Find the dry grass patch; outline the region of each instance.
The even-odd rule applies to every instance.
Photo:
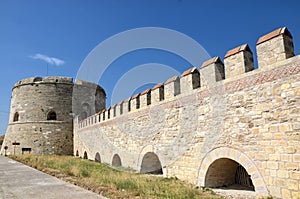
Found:
[[[221,198],[208,191],[204,192],[175,178],[165,178],[135,173],[129,170],[122,171],[112,168],[105,164],[98,163],[69,156],[65,156],[45,155],[41,156],[29,155],[24,155],[20,156],[10,157],[44,172],[57,177],[61,179],[90,190],[110,198],[154,198],[185,199],[202,198]]]

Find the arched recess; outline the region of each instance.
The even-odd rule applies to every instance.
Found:
[[[84,153],[83,159],[88,159],[88,156],[86,150]]]
[[[147,152],[144,156],[142,160],[140,172],[143,173],[154,174],[161,175],[163,174],[162,167],[161,163],[158,157],[155,153],[151,152]]]
[[[19,113],[17,111],[14,115],[13,120],[13,122],[15,122],[19,121]]]
[[[212,150],[206,154],[201,163],[198,172],[198,184],[203,187],[208,186],[212,186],[213,180],[209,175],[212,174],[217,178],[219,174],[220,180],[224,180],[225,176],[220,176],[225,173],[220,171],[224,171],[231,172],[231,179],[235,177],[235,173],[239,165],[241,165],[249,175],[253,184],[255,192],[259,193],[261,195],[269,196],[269,192],[263,178],[260,173],[253,161],[247,156],[243,153],[235,149],[227,147],[219,147]],[[222,169],[216,169],[216,167],[222,167]],[[229,169],[225,169],[225,167],[229,167]]]
[[[216,160],[209,166],[209,167],[205,176],[205,187],[215,188],[222,187],[227,187],[233,185],[238,185],[242,188],[240,189],[250,190],[254,191],[254,186],[252,182],[251,177],[248,173],[244,167],[237,162],[231,159],[227,158],[220,158]]]
[[[51,111],[49,112],[48,112],[47,116],[47,120],[57,120],[57,116],[55,111]]]
[[[99,153],[97,152],[95,156],[95,162],[97,162],[101,163],[101,157]]]
[[[112,166],[117,167],[123,166],[122,165],[122,164],[120,156],[118,154],[114,154],[113,158],[112,159]]]
[[[76,157],[80,156],[79,155],[79,151],[77,149],[76,151]]]
[[[163,159],[159,158],[159,156],[157,155],[155,147],[152,145],[147,145],[145,146],[144,146],[139,155],[139,157],[137,163],[137,167],[140,171],[145,173],[147,165],[148,165],[149,168],[151,164],[156,165],[158,165],[160,164],[160,167],[162,167],[161,173],[160,173],[160,169],[157,167],[159,174],[162,174],[165,176],[167,176],[166,170],[164,168],[163,170],[165,164]],[[148,161],[152,159],[156,161],[156,163],[150,163],[150,161]],[[157,159],[153,157],[155,157],[156,155]],[[146,155],[147,153],[147,157]]]

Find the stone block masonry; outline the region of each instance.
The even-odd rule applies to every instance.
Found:
[[[62,77],[28,78],[16,83],[13,89],[9,123],[1,151],[4,155],[4,145],[9,147],[8,153],[14,153],[13,142],[18,142],[15,152],[19,154],[29,151],[36,154],[69,154],[117,166],[131,167],[143,173],[160,174],[166,177],[176,177],[198,186],[211,187],[221,187],[235,185],[253,192],[258,197],[271,195],[275,198],[299,198],[300,182],[300,56],[294,56],[292,36],[285,26],[259,38],[256,47],[258,68],[254,69],[253,54],[248,45],[244,44],[227,52],[223,62],[220,57],[214,57],[204,62],[200,68],[194,67],[183,72],[181,76],[170,77],[166,82],[157,85],[106,109],[105,104],[105,91],[98,85],[80,80],[74,83],[71,78]]]
[[[143,173],[160,173],[167,177],[176,177],[199,186],[214,187],[229,186],[233,184],[238,184],[255,192],[258,197],[271,195],[275,198],[299,198],[300,173],[300,56],[294,56],[292,37],[289,31],[285,27],[274,31],[260,38],[257,43],[258,69],[254,70],[253,55],[247,43],[227,52],[223,63],[219,57],[215,57],[205,62],[199,69],[193,68],[186,71],[179,77],[174,77],[114,106],[116,112],[115,116],[107,117],[107,109],[84,120],[74,120],[74,154],[83,157],[86,152],[88,159],[94,159],[96,154],[101,156],[101,161],[111,164],[117,156],[119,165],[133,168]],[[94,123],[87,122],[98,117],[102,119]],[[127,109],[127,105],[132,108]]]
[[[5,154],[4,146],[8,146],[7,154],[20,154],[24,153],[45,154],[66,154],[71,155],[73,152],[73,115],[78,115],[83,119],[105,108],[105,93],[102,88],[95,84],[79,80],[74,83],[72,78],[62,77],[45,77],[44,79],[39,77],[24,79],[16,83],[12,90],[12,95],[9,122],[1,152],[1,154]],[[18,143],[18,145],[13,145],[13,143]]]

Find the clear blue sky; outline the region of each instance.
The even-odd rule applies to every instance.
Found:
[[[11,94],[11,89],[16,81],[29,77],[50,75],[76,77],[79,67],[91,50],[104,40],[116,34],[133,28],[150,27],[161,27],[178,31],[192,38],[202,45],[210,55],[223,57],[227,51],[241,44],[248,43],[255,54],[255,43],[259,37],[273,30],[286,25],[294,37],[295,53],[300,54],[300,1],[296,0],[255,0],[251,1],[229,0],[102,0],[45,0],[41,1],[35,0],[0,0],[0,64],[1,68],[0,89],[0,134],[5,133],[7,125]],[[159,50],[139,50],[122,56],[114,62],[99,83],[107,92],[109,101],[113,86],[120,77],[134,66],[150,63],[159,63],[170,66],[181,72],[191,67],[189,63],[170,53]],[[48,73],[47,70],[47,57],[58,58],[48,60]]]

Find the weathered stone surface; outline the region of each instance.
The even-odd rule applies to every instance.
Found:
[[[251,54],[245,47],[229,51],[225,60],[225,68],[220,58],[214,57],[203,64],[199,74],[198,69],[194,68],[185,71],[180,78],[172,78],[164,84],[159,84],[151,89],[126,100],[116,106],[116,114],[109,108],[85,119],[82,116],[75,118],[73,127],[74,139],[70,145],[74,144],[73,154],[90,159],[96,159],[111,164],[116,164],[116,157],[120,158],[117,165],[134,168],[139,171],[146,172],[151,168],[168,177],[174,176],[199,186],[226,186],[236,182],[236,174],[237,168],[243,168],[247,173],[242,180],[251,180],[258,197],[271,195],[278,198],[293,197],[299,192],[300,172],[300,107],[300,56],[293,57],[293,46],[290,33],[284,28],[261,38],[257,44],[259,68],[252,71]],[[9,132],[14,132],[20,127],[19,139],[23,139],[24,134],[29,132],[33,139],[42,140],[41,136],[57,135],[65,129],[72,128],[68,126],[63,128],[65,121],[43,123],[39,120],[34,124],[13,122],[9,124]],[[63,97],[67,91],[62,92],[59,85],[52,89],[55,79],[49,78],[49,85],[44,88],[48,93],[44,103],[50,103],[54,108],[58,107],[67,118],[66,104],[73,105]],[[15,104],[21,104],[20,120],[27,117],[42,118],[41,113],[32,109],[32,115],[26,116],[22,111],[26,104],[30,104],[31,109],[34,100],[30,100],[27,95],[24,103],[21,96],[16,100],[13,95],[12,106],[12,112],[16,110]],[[36,150],[50,150],[54,153],[63,145],[64,139],[60,137],[59,140],[50,140],[43,146],[45,139],[36,146]],[[99,106],[104,98],[91,97],[89,88],[89,94],[83,93],[75,96],[83,101],[91,102],[96,101]],[[87,111],[85,115],[97,112],[97,108],[91,109],[85,104],[80,104],[81,110]],[[64,105],[51,101],[53,96],[54,91],[61,96]],[[16,84],[16,88],[21,88],[23,83],[29,88],[33,79],[26,79]],[[48,134],[34,133],[43,124],[42,130],[47,129]],[[10,133],[7,139],[12,140],[14,134]],[[37,96],[44,100],[45,93]],[[230,74],[225,80],[225,70]],[[65,85],[68,79],[61,79]],[[36,84],[42,80],[36,79]],[[54,149],[50,148],[54,143]]]
[[[258,44],[259,69],[251,71],[253,66],[250,60],[252,56],[249,49],[245,51],[237,49],[230,50],[225,61],[225,68],[228,75],[224,81],[224,67],[218,56],[204,63],[200,71],[201,84],[193,88],[193,83],[192,69],[186,70],[178,83],[180,87],[180,93],[174,96],[174,85],[172,79],[170,87],[168,79],[165,93],[167,97],[159,99],[158,85],[152,92],[150,97],[153,104],[143,105],[143,109],[119,116],[110,121],[102,122],[82,128],[75,128],[74,137],[74,148],[82,157],[85,151],[92,160],[97,152],[101,155],[101,161],[111,164],[113,155],[118,154],[122,161],[122,166],[131,167],[140,171],[143,165],[142,161],[146,153],[150,152],[156,154],[160,161],[164,176],[175,176],[183,180],[202,186],[209,186],[228,185],[233,183],[237,165],[242,165],[251,177],[256,193],[260,196],[289,197],[296,196],[299,189],[300,133],[299,120],[300,112],[299,108],[300,99],[299,95],[300,77],[300,56],[292,57],[292,44],[287,42],[291,36],[284,31],[278,35],[262,40]]]
[[[105,93],[102,88],[95,84],[79,80],[74,84],[72,78],[60,77],[47,77],[43,78],[37,77],[35,78],[27,78],[16,83],[12,91],[12,95],[9,122],[3,146],[0,153],[4,155],[4,146],[8,146],[7,154],[21,154],[22,151],[28,153],[30,148],[30,153],[41,154],[73,154],[73,116],[76,115],[83,119],[97,112],[105,107]],[[94,118],[89,118],[87,125],[97,122]],[[48,117],[50,113],[54,113],[56,117],[52,118]],[[12,145],[13,141],[21,144],[19,145]]]

